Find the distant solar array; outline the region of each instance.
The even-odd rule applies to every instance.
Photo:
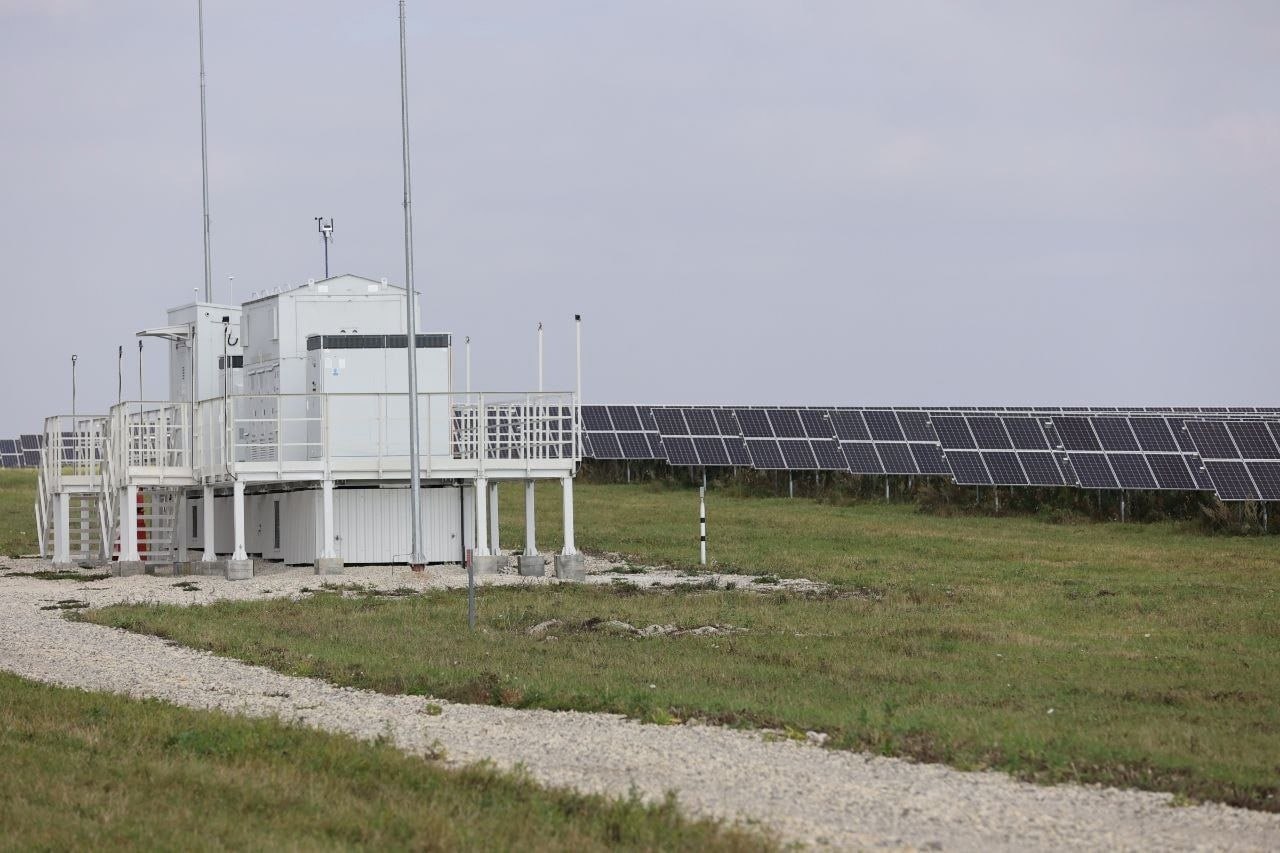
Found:
[[[865,475],[945,476],[962,485],[1069,487],[1112,490],[1213,490],[1221,500],[1280,500],[1280,408],[1228,407],[774,407],[586,405],[582,407],[583,455],[598,460],[660,460],[676,466],[753,468],[758,470],[839,471]]]
[[[15,439],[0,439],[0,468],[34,468],[40,465],[40,450],[42,445],[43,437],[37,434],[22,435]]]

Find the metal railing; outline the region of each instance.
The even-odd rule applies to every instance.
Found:
[[[44,445],[41,455],[41,467],[43,483],[50,492],[61,491],[65,477],[95,478],[100,474],[103,461],[103,450],[107,427],[107,417],[92,415],[63,415],[45,418]]]
[[[315,394],[311,395],[239,395],[199,402],[195,408],[193,466],[197,476],[231,471],[237,468],[292,470],[358,469],[378,472],[408,469],[409,398],[407,394]],[[483,471],[488,466],[541,468],[558,463],[575,464],[579,455],[572,394],[567,392],[431,393],[419,395],[419,444],[424,470]]]

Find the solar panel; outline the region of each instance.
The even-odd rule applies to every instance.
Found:
[[[940,441],[944,452],[950,457],[949,450],[954,449],[965,449],[976,448],[976,443],[966,423],[964,415],[940,415],[932,418],[933,427]]]
[[[872,438],[878,441],[903,441],[905,436],[894,412],[890,410],[869,409],[862,411]]]
[[[623,459],[644,459],[653,458],[648,442],[644,433],[640,432],[619,432],[617,436]]]
[[[1062,443],[1062,447],[1068,451],[1094,451],[1101,450],[1101,446],[1093,431],[1088,418],[1075,416],[1053,417],[1052,423]]]
[[[911,443],[909,448],[920,473],[926,475],[941,475],[950,476],[952,472],[944,456],[942,449],[935,443]]]
[[[630,431],[639,432],[644,430],[639,415],[635,406],[621,406],[615,405],[607,407],[610,420],[613,424],[613,428],[619,431]]]
[[[1224,423],[1216,421],[1189,420],[1184,424],[1202,459],[1239,459],[1240,454]]]
[[[1090,419],[1103,449],[1109,451],[1136,451],[1140,449],[1137,441],[1125,418],[1117,417],[1098,417]]]
[[[704,408],[685,408],[680,410],[688,426],[688,434],[698,436],[720,436],[720,430],[711,410]],[[665,430],[660,431],[665,435]]]
[[[929,443],[936,446],[938,441],[936,434],[931,426],[929,413],[924,411],[907,411],[899,410],[897,413],[899,422],[908,441]]]
[[[1152,489],[1157,488],[1157,483],[1142,454],[1136,453],[1123,454],[1114,453],[1107,456],[1120,486],[1125,489]]]
[[[699,465],[699,460],[692,438],[676,436],[664,436],[662,441],[667,460],[671,465],[694,466]]]
[[[831,414],[837,437],[843,441],[865,441],[870,439],[870,434],[860,411],[844,409],[846,410],[833,410]]]
[[[1190,472],[1183,456],[1179,454],[1152,454],[1146,458],[1160,489],[1179,490],[1196,490],[1197,484]]]
[[[729,457],[724,445],[723,440],[718,437],[694,437],[693,442],[702,466],[723,466],[729,464]]]
[[[728,437],[723,439],[724,445],[729,458],[729,464],[736,467],[751,467],[752,463],[751,457],[744,440],[738,436]]]
[[[848,463],[849,470],[855,474],[884,474],[884,469],[872,443],[866,442],[841,442],[841,449]]]
[[[1028,479],[1024,472],[1016,454],[1012,451],[983,451],[982,457],[991,476],[992,483],[996,485],[1028,485]]]
[[[624,458],[618,437],[612,433],[597,433],[592,435],[591,441],[594,458],[603,459],[620,459]]]
[[[1027,477],[1028,484],[1034,486],[1057,486],[1067,483],[1052,453],[1035,451],[1022,451],[1017,454]]]
[[[773,428],[773,434],[780,438],[806,438],[807,434],[801,422],[798,412],[793,409],[769,409],[767,414]]]
[[[967,417],[968,424],[979,448],[984,450],[993,449],[999,450],[1006,449],[1012,449],[1013,445],[1001,422],[1001,418],[994,416],[971,416]]]
[[[712,411],[721,436],[728,436],[739,437],[743,434],[737,419],[732,410],[726,409],[716,409]]]
[[[1080,486],[1084,488],[1117,489],[1119,485],[1105,455],[1101,453],[1083,452],[1071,452],[1069,456],[1070,462]]]
[[[1051,449],[1040,423],[1037,419],[1029,417],[1016,417],[1004,416],[1001,420],[1012,441],[1014,447],[1020,450],[1046,450]]]
[[[816,460],[818,470],[847,470],[849,466],[845,456],[841,451],[839,443],[832,439],[820,439],[809,442]]]
[[[753,438],[745,440],[753,467],[762,470],[779,470],[787,468],[776,439]]]
[[[1224,423],[1226,429],[1233,439],[1243,458],[1260,460],[1269,459],[1280,459],[1280,451],[1265,422],[1257,421],[1238,421]]]
[[[653,408],[653,414],[657,427],[657,431],[663,436],[675,436],[690,435],[689,429],[680,410],[667,408]]]
[[[982,460],[981,454],[972,450],[945,450],[945,457],[951,468],[956,483],[963,485],[991,485],[991,478]]]
[[[904,475],[914,475],[920,473],[908,446],[905,442],[876,442],[876,449],[884,466],[885,474]]]
[[[607,407],[599,405],[583,405],[581,409],[582,426],[587,431],[612,431],[614,427],[610,420]]]
[[[22,434],[19,439],[21,448],[24,452],[29,451],[33,451],[38,452],[43,446],[43,436],[38,434]]]
[[[36,450],[24,450],[22,454],[22,467],[34,468],[40,466],[40,451]]]
[[[1259,495],[1243,462],[1228,460],[1205,460],[1204,464],[1213,483],[1219,498],[1225,501],[1246,500],[1257,500]]]
[[[1168,421],[1164,418],[1152,417],[1132,417],[1129,421],[1142,450],[1154,452],[1176,452],[1180,449],[1171,431]]]
[[[813,470],[818,467],[814,454],[808,441],[780,440],[778,443],[787,468],[794,470]]]
[[[1276,461],[1257,460],[1246,463],[1247,470],[1250,474],[1262,500],[1271,501],[1280,500],[1280,462]]]
[[[655,432],[644,434],[649,447],[650,452],[655,459],[662,459],[666,458],[665,452],[661,437]]]
[[[805,409],[799,411],[799,416],[806,433],[811,439],[829,439],[835,437],[835,430],[828,411],[819,409]]]
[[[773,437],[774,433],[768,417],[762,409],[734,409],[734,414],[742,430],[742,434],[746,437]]]

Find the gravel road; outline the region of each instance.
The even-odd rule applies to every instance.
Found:
[[[821,846],[970,850],[1084,849],[1257,850],[1280,848],[1280,816],[1212,805],[1176,807],[1168,795],[1069,785],[1047,787],[1024,784],[994,771],[974,773],[840,751],[718,727],[642,725],[615,715],[504,709],[340,688],[317,680],[292,677],[144,636],[63,619],[61,611],[40,609],[71,598],[96,607],[119,601],[165,601],[190,605],[225,598],[301,595],[321,579],[300,570],[233,583],[209,576],[183,579],[140,576],[83,583],[39,580],[13,573],[48,568],[47,562],[8,560],[8,575],[0,574],[0,668],[43,682],[159,699],[180,705],[277,718],[363,738],[389,735],[400,748],[460,765],[486,759],[506,768],[522,765],[538,781],[619,796],[633,789],[653,798],[673,790],[689,812],[768,826],[786,840]],[[352,570],[336,581],[388,589],[465,585],[460,569],[435,569],[423,576],[378,567]],[[621,576],[645,584],[687,582],[674,572]],[[615,582],[597,561],[593,582]],[[428,714],[428,702],[444,708],[440,715]],[[495,583],[527,582],[504,574]],[[190,579],[196,591],[173,586]]]

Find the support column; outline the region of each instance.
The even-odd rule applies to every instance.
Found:
[[[119,490],[119,511],[120,551],[117,566],[117,573],[122,576],[138,574],[143,574],[144,568],[138,550],[138,486],[128,485]]]
[[[335,543],[334,510],[334,483],[332,479],[322,480],[321,504],[321,550],[315,565],[316,575],[341,574],[344,564],[342,558],[338,555]]]
[[[563,477],[561,481],[562,488],[564,529],[562,553],[555,557],[556,576],[563,580],[580,582],[585,580],[585,559],[577,550],[574,541],[573,490],[573,477]]]
[[[536,481],[529,479],[524,482],[525,502],[525,540],[523,552],[519,560],[519,574],[523,576],[532,576],[539,577],[545,575],[545,560],[538,552],[536,546]]]
[[[64,492],[54,493],[53,500],[54,532],[53,563],[61,565],[70,564],[70,513],[69,509],[70,495]]]
[[[489,488],[489,499],[488,503],[489,515],[489,546],[492,554],[497,555],[501,553],[499,530],[499,508],[498,481],[491,481]]]
[[[175,559],[180,564],[186,564],[189,560],[188,549],[190,536],[189,503],[185,489],[176,499],[177,506],[175,514],[175,521],[173,533],[176,547]]]
[[[500,566],[500,559],[492,553],[489,546],[490,536],[488,505],[490,490],[488,479],[482,476],[476,478],[473,484],[474,505],[475,545],[472,554],[472,566],[474,575],[479,576],[496,574]]]
[[[216,550],[215,503],[214,489],[212,485],[204,485],[203,490],[202,506],[203,544],[202,562],[216,562],[218,558]]]
[[[245,488],[243,480],[236,480],[233,485],[233,532],[234,550],[226,568],[226,579],[231,580],[250,579],[253,575],[253,565],[247,554],[245,546]]]

